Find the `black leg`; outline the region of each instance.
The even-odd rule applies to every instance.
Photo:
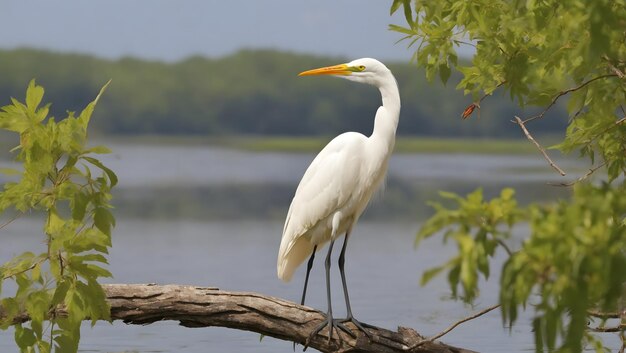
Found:
[[[364,324],[360,322],[354,318],[352,312],[349,297],[345,275],[344,267],[345,263],[345,252],[350,234],[349,230],[345,236],[344,241],[338,261],[339,267],[343,288],[346,305],[347,315],[346,319],[341,322],[351,322],[358,328],[362,331],[371,339],[371,334],[365,330],[364,326],[371,326]]]
[[[319,332],[323,327],[328,326],[329,328],[329,343],[332,338],[333,333],[332,326],[333,317],[332,316],[332,311],[330,283],[330,276],[331,256],[334,243],[334,240],[331,240],[325,262],[326,287],[327,289],[327,307],[328,305],[327,314],[327,322],[317,327],[313,332],[311,336],[313,336]]]
[[[352,318],[352,314],[347,287],[345,276],[344,268],[345,262],[345,252],[350,233],[346,233],[341,251],[338,261],[339,268],[342,281],[343,288],[346,305],[347,311],[347,318]]]
[[[310,272],[311,271],[314,260],[315,254],[317,248],[316,244],[313,249],[312,253],[308,261],[303,291],[300,304],[304,306],[308,283]],[[295,343],[294,341],[293,346],[294,351],[295,351],[296,341]]]
[[[330,241],[328,253],[325,261],[326,277],[327,297],[328,309],[327,314],[327,318],[314,329],[305,343],[304,350],[306,350],[308,346],[311,339],[321,331],[324,327],[328,326],[329,331],[329,335],[328,342],[332,341],[333,333],[333,329],[340,329],[345,332],[349,334],[354,338],[356,336],[339,321],[333,320],[332,311],[331,297],[330,284],[330,273],[331,259],[332,249],[334,244],[334,240]]]
[[[300,304],[304,306],[306,294],[307,288],[310,272],[311,271],[314,260],[315,254],[317,247],[317,245],[315,245],[312,252],[307,264],[307,268],[304,285],[302,296]]]

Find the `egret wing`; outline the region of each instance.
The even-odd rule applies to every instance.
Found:
[[[305,244],[300,244],[300,238],[317,225],[342,208],[349,200],[359,181],[361,162],[362,144],[364,136],[357,133],[346,133],[336,137],[318,154],[306,171],[297,189],[289,209],[283,232],[278,261],[278,267],[279,277],[288,279],[293,271],[304,261],[307,255],[311,253],[313,246],[307,238]]]

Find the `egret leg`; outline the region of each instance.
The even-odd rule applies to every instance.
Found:
[[[314,260],[315,254],[317,247],[317,245],[315,245],[312,252],[307,264],[307,268],[304,285],[302,296],[300,304],[304,306],[306,294],[307,288],[310,272],[311,271]]]
[[[308,283],[310,272],[311,271],[314,260],[315,254],[317,247],[315,244],[311,255],[308,261],[303,291],[300,304],[304,306]],[[294,351],[295,351],[296,341],[295,343],[294,341],[293,346]]]
[[[305,343],[304,350],[306,350],[308,346],[311,339],[321,331],[324,327],[328,326],[329,330],[329,335],[328,342],[332,341],[333,333],[333,329],[340,329],[345,332],[350,334],[352,337],[356,337],[353,333],[338,320],[333,320],[332,311],[331,297],[330,284],[330,273],[331,259],[332,249],[334,244],[334,240],[331,240],[325,262],[326,277],[327,297],[327,301],[328,307],[326,320],[321,323],[314,329]]]
[[[371,339],[371,334],[363,326],[372,328],[373,326],[362,323],[355,319],[352,313],[349,297],[345,276],[344,266],[345,264],[345,252],[350,234],[348,231],[345,236],[344,241],[338,261],[339,267],[343,288],[346,305],[347,314],[347,318],[340,321],[344,323],[347,322],[351,322],[359,329],[365,333],[367,337]]]

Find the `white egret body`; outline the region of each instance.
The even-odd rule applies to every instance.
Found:
[[[326,145],[309,166],[299,184],[289,209],[284,227],[278,258],[277,267],[278,278],[288,282],[297,268],[310,255],[302,301],[304,303],[307,282],[315,251],[327,242],[331,242],[326,262],[327,276],[327,290],[329,303],[328,320],[332,336],[332,324],[345,330],[344,325],[332,323],[332,312],[330,302],[329,274],[330,258],[333,243],[339,236],[346,234],[339,262],[348,313],[348,320],[363,329],[352,317],[343,270],[343,265],[346,243],[351,230],[366,207],[374,192],[378,189],[386,174],[388,162],[394,146],[400,110],[400,100],[398,88],[395,78],[387,67],[375,59],[363,58],[344,64],[306,71],[299,75],[331,75],[376,86],[380,91],[382,98],[382,104],[376,112],[372,134],[368,137],[356,132],[349,132],[339,135]],[[326,325],[325,323],[315,331],[313,335]]]

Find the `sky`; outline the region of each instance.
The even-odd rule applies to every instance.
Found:
[[[396,43],[403,35],[388,30],[388,24],[405,24],[400,11],[391,18],[389,11],[391,1],[375,0],[238,0],[56,0],[3,0],[0,4],[0,11],[3,15],[0,24],[0,48],[30,47],[63,52],[85,53],[112,59],[128,56],[146,59],[172,62],[194,55],[221,57],[245,48],[269,48],[309,54],[339,56],[351,59],[361,57],[374,57],[382,60],[409,61],[413,52],[405,42]]]

